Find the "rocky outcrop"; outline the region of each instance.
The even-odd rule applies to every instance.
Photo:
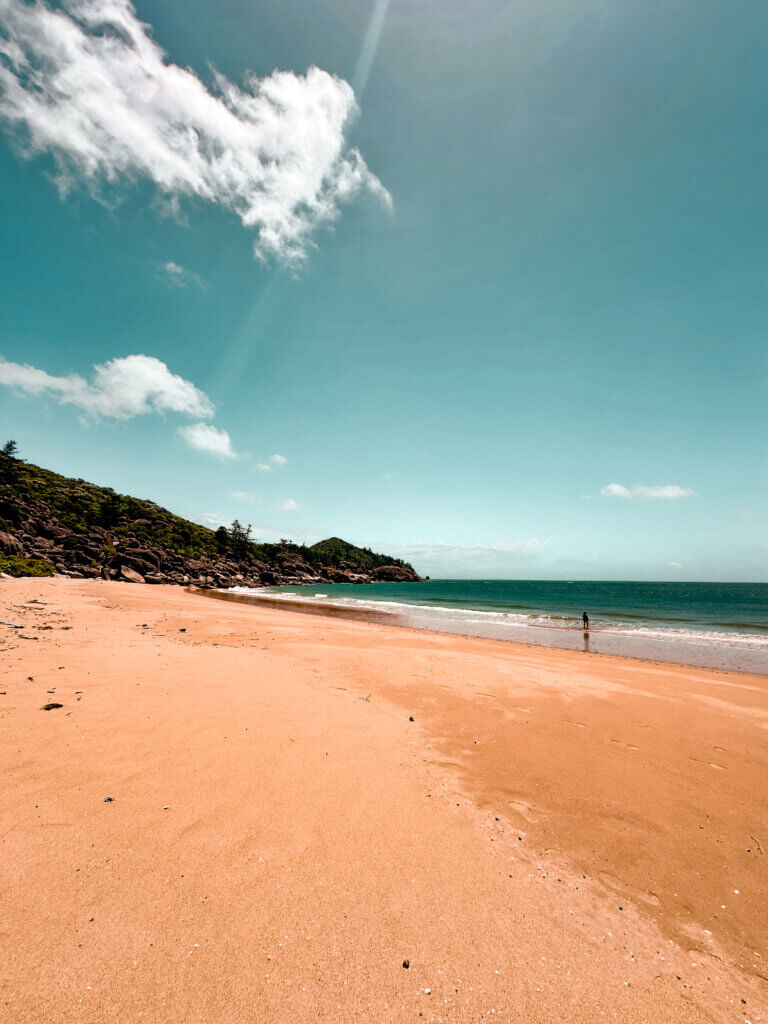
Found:
[[[373,570],[373,577],[376,582],[414,582],[419,580],[418,576],[412,568],[406,566],[394,565],[384,565]]]
[[[77,578],[96,578],[146,584],[171,584],[218,588],[337,583],[363,584],[378,581],[414,581],[420,579],[410,566],[402,564],[380,564],[385,557],[332,537],[309,548],[292,544],[247,544],[242,557],[236,557],[226,531],[222,545],[210,530],[177,517],[151,503],[123,497],[78,480],[71,480],[27,464],[20,464],[16,475],[27,479],[23,488],[0,478],[0,554],[45,560],[59,573]],[[122,502],[131,512],[137,505],[147,510],[147,517],[117,514],[107,519],[112,525],[107,529],[104,516],[91,512],[105,502]],[[195,558],[183,553],[183,545],[196,552]],[[49,493],[47,502],[40,496]]]
[[[201,587],[225,588],[239,586],[253,587],[279,585],[314,585],[326,583],[344,583],[363,584],[378,581],[408,582],[420,579],[410,567],[387,565],[367,571],[350,563],[329,566],[309,563],[293,550],[287,549],[272,566],[253,558],[238,560],[231,556],[187,558],[176,552],[142,545],[138,538],[130,534],[120,537],[96,526],[83,535],[74,535],[51,519],[44,509],[28,503],[23,508],[24,517],[19,534],[0,530],[0,552],[9,555],[21,555],[49,561],[59,573],[77,578],[96,578],[151,584],[195,585]]]

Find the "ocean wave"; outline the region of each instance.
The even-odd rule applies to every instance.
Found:
[[[452,619],[465,628],[473,624],[504,627],[583,631],[581,618],[567,615],[512,611],[491,610],[366,598],[335,596],[331,599],[326,592],[307,593],[281,592],[263,588],[232,587],[227,592],[288,603],[299,603],[374,612],[380,614],[418,619],[420,625],[427,626],[431,619],[445,628]],[[611,614],[609,622],[590,616],[590,633],[653,640],[764,650],[768,649],[768,636],[756,632],[762,627],[746,624],[739,633],[705,628],[685,628],[656,624],[649,615],[646,619],[631,613],[619,618]],[[692,621],[669,618],[670,622]]]

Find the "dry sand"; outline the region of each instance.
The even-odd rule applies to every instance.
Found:
[[[645,1022],[768,1021],[768,679],[424,633],[220,602],[174,588],[57,579],[0,583],[0,770],[0,1019],[16,1024],[74,1022],[376,1022]]]

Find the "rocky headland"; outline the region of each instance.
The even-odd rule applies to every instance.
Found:
[[[250,537],[250,528],[235,522],[230,529],[222,526],[216,531],[177,516],[150,501],[136,499],[83,481],[67,478],[5,454],[0,457],[0,572],[13,576],[61,574],[77,578],[117,579],[135,583],[193,585],[218,588],[291,584],[397,582],[419,581],[420,577],[408,563],[332,537],[308,547],[283,540],[278,544],[260,543]]]

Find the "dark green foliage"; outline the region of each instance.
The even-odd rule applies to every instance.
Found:
[[[45,560],[29,558],[21,556],[10,556],[0,555],[0,571],[14,577],[44,577],[54,575],[55,567]]]
[[[14,485],[18,479],[19,464],[23,462],[18,455],[18,446],[16,440],[8,440],[0,450],[0,484]]]
[[[341,563],[347,563],[366,570],[371,570],[386,565],[407,566],[403,560],[376,553],[369,548],[359,548],[338,538],[334,537],[317,543],[308,549],[310,560],[323,565],[337,565]]]
[[[228,533],[228,537],[229,547],[234,557],[240,560],[244,559],[252,552],[253,546],[251,539],[251,524],[245,527],[235,518]]]
[[[84,535],[99,527],[118,538],[135,537],[147,547],[173,552],[184,558],[228,558],[241,562],[258,562],[263,565],[279,567],[298,558],[310,566],[342,566],[363,571],[390,564],[405,565],[401,560],[356,547],[337,538],[331,538],[309,547],[283,539],[280,544],[256,543],[251,536],[251,526],[234,521],[230,529],[223,526],[215,531],[179,517],[150,501],[119,494],[110,488],[100,487],[79,479],[71,479],[27,463],[7,451],[10,441],[0,453],[0,529],[14,533],[27,514],[25,507],[38,506],[43,519],[50,516],[71,533],[62,546],[76,551]],[[97,547],[114,551],[110,543],[104,547],[99,539]]]
[[[104,528],[118,536],[132,534],[145,541],[148,546],[169,549],[187,557],[217,556],[213,531],[176,516],[152,502],[118,494],[111,489],[99,487],[82,480],[74,480],[35,466],[16,461],[16,477],[12,480],[0,479],[0,518],[11,524],[18,499],[28,502],[37,501],[46,506],[55,518],[74,535],[83,535],[95,526]],[[6,461],[0,454],[0,461]]]

